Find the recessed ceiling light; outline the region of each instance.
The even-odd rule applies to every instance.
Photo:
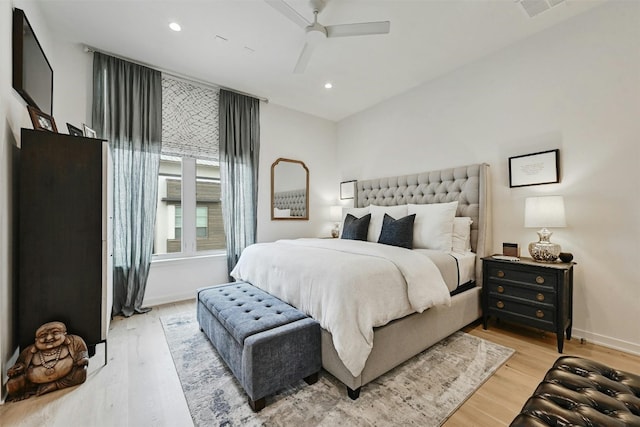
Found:
[[[324,88],[327,89],[331,89],[333,86],[334,85],[330,82],[328,82],[324,84]]]
[[[172,22],[169,24],[169,28],[174,31],[178,32],[181,31],[181,27],[178,23],[174,22]]]

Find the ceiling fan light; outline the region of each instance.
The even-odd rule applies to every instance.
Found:
[[[326,30],[325,32],[324,28],[321,29],[313,27],[309,27],[307,30],[306,35],[306,39],[307,43],[317,43],[323,40],[327,37]]]

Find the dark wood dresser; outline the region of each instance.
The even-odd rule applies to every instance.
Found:
[[[528,258],[521,258],[520,262],[507,261],[486,257],[483,261],[483,288],[482,301],[484,329],[487,329],[487,323],[490,316],[523,324],[557,334],[557,350],[562,354],[565,332],[567,339],[571,339],[573,295],[573,263],[540,263]]]
[[[81,336],[89,348],[90,356],[95,350],[95,344],[106,342],[111,314],[112,288],[111,228],[109,148],[105,141],[86,137],[78,137],[50,132],[21,129],[20,182],[18,322],[18,342],[21,349],[33,343],[36,329],[46,322],[61,321],[66,324],[69,333]]]

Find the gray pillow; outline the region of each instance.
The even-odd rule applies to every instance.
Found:
[[[366,241],[368,232],[369,225],[371,218],[371,214],[367,214],[360,218],[357,218],[351,214],[347,214],[344,221],[343,230],[341,238],[343,239],[358,240],[362,240]]]
[[[416,214],[406,216],[397,220],[385,213],[383,220],[383,224],[378,243],[402,247],[408,249],[412,249],[413,245],[413,228]]]

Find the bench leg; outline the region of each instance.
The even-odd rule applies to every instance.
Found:
[[[254,412],[258,412],[265,408],[266,402],[266,398],[264,397],[254,401],[250,398],[248,398],[248,402],[251,408]]]
[[[309,385],[311,385],[317,382],[319,377],[319,375],[317,371],[316,373],[315,373],[304,378],[304,381]]]
[[[361,389],[361,387],[358,387],[358,388],[354,390],[348,387],[347,388],[348,397],[353,400],[357,400],[359,397]]]

